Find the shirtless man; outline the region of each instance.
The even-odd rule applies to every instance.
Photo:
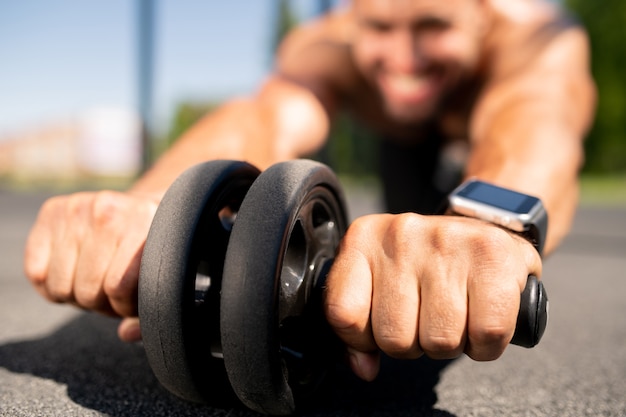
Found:
[[[47,299],[122,317],[118,333],[124,341],[140,338],[137,318],[137,280],[140,257],[153,214],[165,190],[186,167],[209,159],[242,159],[264,168],[274,163],[311,154],[324,144],[335,113],[345,109],[380,135],[392,147],[390,167],[419,166],[437,154],[421,157],[427,149],[440,149],[451,140],[464,141],[469,147],[464,174],[542,198],[551,222],[544,253],[552,252],[569,230],[577,202],[578,172],[583,161],[583,138],[594,114],[595,90],[588,70],[589,52],[585,32],[564,17],[552,3],[534,0],[355,0],[346,8],[295,30],[286,38],[278,53],[276,70],[253,97],[230,101],[195,125],[126,193],[107,191],[56,197],[45,203],[33,228],[25,252],[25,272],[37,290]],[[542,261],[532,244],[521,237],[484,221],[456,216],[434,216],[407,213],[370,215],[354,221],[342,242],[329,278],[325,304],[326,318],[346,345],[354,373],[369,381],[378,374],[380,350],[396,358],[415,358],[423,354],[436,358],[453,358],[464,352],[475,360],[492,360],[500,356],[514,333],[520,295],[529,274],[541,275]],[[403,192],[421,197],[406,177]],[[419,186],[428,191],[432,178],[422,178]]]

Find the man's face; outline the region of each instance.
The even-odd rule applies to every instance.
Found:
[[[358,27],[354,47],[354,54],[357,65],[366,77],[379,91],[390,116],[400,122],[409,123],[419,122],[433,116],[438,109],[442,100],[463,78],[477,68],[480,52],[480,47],[486,24],[486,14],[480,0],[354,0],[353,7]]]

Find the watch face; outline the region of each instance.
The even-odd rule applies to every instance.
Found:
[[[477,180],[470,180],[459,186],[448,198],[449,210],[455,214],[483,220],[523,234],[523,236],[531,242],[541,254],[547,230],[547,214],[541,202],[538,198],[503,188]]]
[[[540,202],[538,198],[523,194],[479,181],[473,181],[468,183],[456,193],[459,196],[471,200],[518,214],[524,214],[529,213],[534,206]]]

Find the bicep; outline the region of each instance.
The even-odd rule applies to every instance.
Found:
[[[279,48],[276,61],[276,74],[270,78],[259,94],[259,98],[275,111],[274,116],[276,120],[278,144],[284,149],[289,149],[299,155],[311,154],[322,146],[328,135],[331,121],[342,105],[343,99],[353,87],[354,76],[346,42],[342,34],[346,17],[341,14],[332,14],[298,28],[289,34]]]
[[[260,110],[258,114],[260,124],[271,125],[276,160],[291,159],[311,154],[321,148],[327,138],[330,127],[330,120],[327,110],[317,96],[310,89],[279,76],[272,76],[265,83],[256,97]]]

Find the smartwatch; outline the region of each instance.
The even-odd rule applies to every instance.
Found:
[[[547,231],[548,222],[547,213],[540,199],[536,197],[528,195],[478,180],[472,179],[463,183],[448,196],[448,208],[455,214],[481,219],[515,232],[532,243],[541,256],[542,255]]]

